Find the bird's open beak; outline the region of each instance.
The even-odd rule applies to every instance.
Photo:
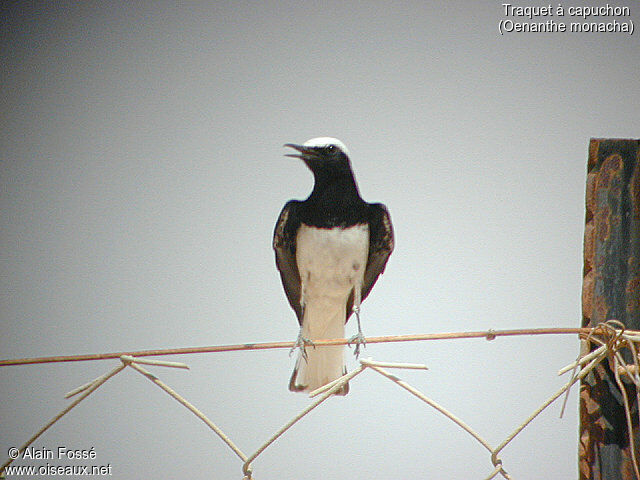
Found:
[[[292,148],[296,150],[301,153],[291,154],[285,154],[285,156],[295,158],[303,159],[311,157],[315,157],[318,156],[317,152],[312,148],[300,145],[288,143],[283,146]]]

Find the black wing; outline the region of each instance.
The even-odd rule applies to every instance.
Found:
[[[300,201],[291,200],[283,207],[275,227],[273,239],[273,247],[275,251],[276,264],[279,271],[284,289],[290,305],[296,314],[300,325],[302,325],[302,308],[300,303],[301,291],[301,282],[296,260],[296,237],[298,229],[301,223],[297,213]]]
[[[392,252],[394,247],[394,234],[390,216],[386,207],[382,203],[368,204],[369,239],[369,250],[366,269],[364,275],[361,297],[361,302],[366,299],[381,273],[383,273],[388,259]],[[353,302],[353,293],[350,294],[347,304],[347,321],[352,312]]]

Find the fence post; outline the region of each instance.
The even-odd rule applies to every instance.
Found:
[[[583,327],[592,327],[603,321],[615,319],[621,322],[629,329],[640,330],[640,140],[612,139],[590,139],[587,173],[583,284],[582,299]],[[582,480],[626,480],[635,478],[631,457],[627,425],[621,393],[609,364],[605,360],[582,381],[580,392],[579,477]],[[636,452],[640,451],[640,435],[638,431],[638,406],[636,393],[632,383],[624,383],[631,402]],[[582,344],[583,352],[589,351],[594,346]],[[623,353],[627,361],[632,361],[628,351]]]

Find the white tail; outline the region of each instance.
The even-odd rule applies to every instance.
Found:
[[[308,345],[306,349],[307,358],[305,359],[300,351],[289,385],[290,391],[312,391],[338,378],[346,373],[346,368],[344,360],[344,346],[315,346]],[[345,330],[346,310],[345,306],[331,302],[319,302],[320,306],[314,302],[309,302],[306,306],[303,320],[302,335],[309,340],[330,339],[344,338]],[[348,391],[348,383],[337,394],[345,395]]]

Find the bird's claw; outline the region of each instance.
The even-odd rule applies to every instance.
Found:
[[[355,348],[354,355],[355,355],[357,359],[360,353],[360,347],[361,345],[366,348],[366,340],[362,332],[357,332],[359,333],[350,338],[348,342],[348,346],[351,347],[352,344],[355,344]]]
[[[300,348],[302,357],[307,361],[307,357],[306,348],[308,346],[312,346],[314,349],[316,346],[313,341],[306,337],[304,337],[301,332],[298,336],[296,341],[290,351],[289,354],[290,358],[293,353],[294,353],[296,349]]]

